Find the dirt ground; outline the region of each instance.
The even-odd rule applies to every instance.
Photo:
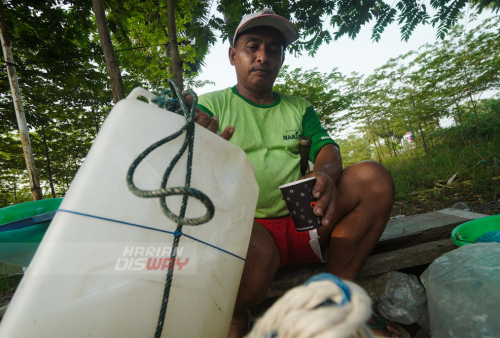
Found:
[[[472,211],[494,201],[491,196],[488,198],[468,188],[459,187],[457,188],[436,190],[434,191],[428,191],[412,195],[406,196],[406,198],[395,201],[391,214],[391,218],[399,215],[403,215],[407,216],[439,210],[452,207],[456,202],[464,202]],[[500,213],[500,212],[494,208],[490,208],[491,210],[486,209],[483,213],[491,215]],[[500,196],[496,196],[498,200]]]

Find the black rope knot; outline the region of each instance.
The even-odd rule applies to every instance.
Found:
[[[160,198],[160,203],[163,213],[170,219],[178,224],[195,226],[206,223],[212,219],[214,214],[214,208],[213,204],[206,194],[194,188],[190,187],[195,124],[194,119],[197,103],[197,97],[196,93],[192,91],[188,91],[186,95],[190,94],[194,96],[193,106],[189,110],[178,88],[173,80],[169,79],[172,90],[166,90],[162,92],[163,96],[159,96],[151,101],[162,107],[185,116],[186,120],[186,124],[178,131],[154,143],[141,153],[134,161],[129,168],[126,179],[129,190],[138,197],[149,198]],[[133,176],[135,171],[139,165],[152,151],[166,143],[175,139],[184,133],[186,131],[186,138],[181,148],[171,162],[164,174],[160,189],[156,190],[142,190],[135,185],[133,181]],[[192,197],[197,199],[205,205],[207,212],[204,216],[196,218],[185,218],[181,207],[181,215],[174,214],[168,207],[166,203],[166,197],[180,195],[184,196],[183,203],[184,210],[186,208],[184,200],[188,197]],[[174,167],[187,149],[188,151],[188,162],[186,174],[186,182],[184,187],[167,188],[166,186],[170,175]],[[173,98],[168,99],[166,95],[173,95]]]

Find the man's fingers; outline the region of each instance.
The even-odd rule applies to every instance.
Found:
[[[329,205],[330,197],[330,195],[328,191],[324,193],[323,193],[321,197],[317,201],[314,209],[314,213],[318,216],[324,216],[327,209]]]
[[[231,126],[229,126],[224,130],[220,136],[221,137],[225,139],[225,140],[229,140],[232,136],[234,132],[235,128]]]
[[[189,94],[184,97],[184,100],[189,107],[193,107],[192,106],[194,99],[193,95]]]
[[[314,197],[318,199],[321,198],[326,190],[328,183],[328,179],[321,174],[317,175],[316,176],[316,183],[314,187],[312,192]]]
[[[318,199],[314,209],[314,213],[318,216],[323,216],[322,221],[323,225],[328,225],[333,216],[335,210],[336,196],[336,187],[330,179],[320,174],[316,176],[316,183],[313,189],[313,196]]]
[[[208,114],[201,111],[195,113],[195,122],[202,126],[203,127],[207,128],[211,121],[211,119]]]
[[[322,220],[323,225],[328,226],[332,219],[333,219],[336,206],[336,201],[337,193],[336,188],[334,184],[332,184],[330,191],[328,204],[325,210]]]
[[[219,121],[217,117],[215,116],[209,119],[209,123],[206,128],[214,133],[216,133],[218,129],[219,123]]]
[[[211,117],[206,113],[205,113],[200,110],[198,110],[195,114],[195,122],[201,126],[215,133],[218,131],[219,123],[219,119],[215,116]],[[225,139],[228,140],[232,137],[235,128],[231,126],[229,128],[228,126],[220,136]]]
[[[195,122],[201,126],[215,133],[218,131],[219,119],[215,116],[211,117],[206,113],[197,108],[195,115]],[[231,138],[234,132],[234,127],[227,127],[224,131],[220,136],[225,139],[228,140]],[[188,106],[191,107],[195,98],[191,95],[185,95],[184,99]]]

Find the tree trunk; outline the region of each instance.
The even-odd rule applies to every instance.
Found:
[[[381,150],[379,150],[379,146],[381,145],[377,145],[377,141],[374,134],[371,124],[371,122],[367,115],[367,120],[369,128],[370,133],[374,141],[375,147],[376,147],[377,153],[379,159],[379,163],[383,164],[381,157]]]
[[[183,68],[183,64],[180,58],[178,47],[176,32],[175,17],[175,0],[167,0],[167,12],[168,30],[170,46],[170,51],[171,55],[174,78],[175,81],[180,90],[183,91],[183,74],[182,72]]]
[[[51,163],[49,151],[46,140],[46,136],[43,124],[42,127],[42,139],[45,151],[47,166],[47,171],[49,182],[50,187],[53,199],[57,197],[55,191],[54,187],[52,174],[51,169]]]
[[[381,157],[380,151],[377,145],[377,143],[374,135],[372,134],[371,133],[372,139],[373,137],[375,147],[377,152],[378,160],[379,158],[379,163],[383,164]]]
[[[422,143],[425,151],[428,156],[429,154],[425,138],[424,132],[422,128],[421,122],[417,114],[417,119],[419,131],[420,135],[422,139]],[[414,98],[410,95],[413,107],[414,107],[415,111],[417,110]]]
[[[97,27],[99,32],[101,45],[102,47],[110,79],[114,102],[115,103],[125,98],[125,92],[123,82],[118,63],[113,47],[108,28],[103,1],[104,0],[92,0],[93,7],[96,19]]]
[[[422,128],[420,120],[417,118],[418,123],[419,127],[419,132],[422,139],[422,143],[425,151],[428,156],[429,154],[427,146],[424,132]]]
[[[15,111],[25,160],[32,194],[34,200],[40,200],[43,198],[40,186],[39,178],[36,169],[33,153],[30,142],[28,130],[17,77],[14,60],[11,49],[10,42],[4,15],[3,12],[3,1],[0,1],[0,40],[1,40],[4,57],[7,65],[7,71],[12,95],[14,103]]]
[[[392,149],[390,144],[388,143],[390,143],[389,138],[384,138],[384,143],[388,149],[390,156],[391,157],[393,157]]]
[[[473,109],[475,115],[476,127],[480,126],[479,125],[478,117],[478,113],[476,108],[476,104],[474,100],[473,99],[470,86],[470,82],[468,77],[468,75],[466,79],[467,81],[467,87],[469,96],[472,103]]]
[[[470,80],[467,72],[467,68],[465,64],[465,61],[461,62],[459,60],[459,63],[464,73],[467,85],[467,93],[471,101],[473,108],[474,113],[475,115],[476,127],[478,128],[479,125],[478,120],[478,115],[475,102],[474,101],[472,95],[472,91],[470,85]]]
[[[396,149],[393,141],[392,141],[394,137],[395,133],[393,133],[393,136],[389,136],[387,139],[391,146],[392,146],[392,150],[394,154],[394,157],[397,157]],[[390,133],[390,127],[387,121],[387,119],[384,119],[384,120],[386,124],[388,136]],[[389,145],[389,149],[391,150],[391,148]],[[392,157],[392,154],[391,155]]]
[[[463,120],[462,116],[463,114],[462,110],[459,105],[455,97],[452,97],[453,102],[454,102],[457,109],[457,112],[459,121],[458,121],[460,125],[463,125]]]

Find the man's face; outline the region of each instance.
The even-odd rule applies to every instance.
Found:
[[[248,89],[257,93],[272,90],[273,85],[284,59],[283,48],[283,37],[279,31],[271,27],[258,27],[245,32],[241,34],[236,43],[236,47],[230,47],[229,52],[230,64],[235,66],[237,75],[238,83]]]

